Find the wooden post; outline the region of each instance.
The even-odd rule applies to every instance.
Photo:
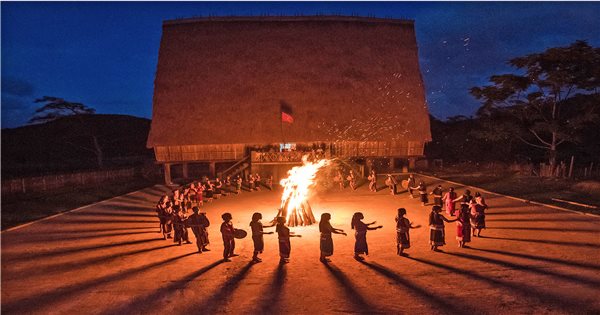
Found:
[[[163,164],[164,172],[164,176],[165,184],[168,185],[172,185],[171,174],[171,164],[167,163],[165,163]]]
[[[182,170],[184,179],[188,179],[189,178],[188,163],[183,163],[182,166]]]
[[[569,171],[568,177],[571,178],[572,176],[573,169],[574,163],[574,156],[572,156],[571,159]]]
[[[395,159],[392,157],[390,157],[389,160],[389,168],[390,172],[394,172],[395,168]]]
[[[217,175],[215,173],[216,167],[216,163],[214,162],[209,162],[209,173],[212,178],[213,178]]]

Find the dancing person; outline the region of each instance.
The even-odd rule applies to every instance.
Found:
[[[263,229],[265,227],[272,227],[275,225],[274,223],[269,225],[263,225],[261,221],[262,217],[261,213],[257,212],[253,214],[252,219],[249,225],[250,225],[252,233],[252,237],[254,246],[254,250],[252,260],[255,263],[263,261],[258,257],[258,254],[263,252],[264,248],[264,241],[263,234],[272,234],[275,232],[264,232]]]
[[[443,206],[442,198],[443,190],[441,185],[439,185],[435,188],[434,188],[430,194],[433,195],[434,199],[434,205],[437,205],[441,207]]]
[[[253,175],[251,173],[248,178],[248,181],[249,189],[251,192],[255,190],[255,179]]]
[[[385,183],[388,187],[391,195],[395,195],[396,194],[396,190],[397,182],[395,178],[390,174],[387,174],[387,179],[386,177]]]
[[[267,179],[267,181],[266,182],[269,189],[271,192],[273,189],[273,177],[271,174]]]
[[[377,176],[375,170],[371,170],[371,171],[368,177],[369,183],[369,190],[373,192],[377,192]]]
[[[415,179],[413,174],[410,174],[407,181],[407,190],[409,194],[410,198],[414,198],[413,191],[414,188],[413,188],[416,184],[416,179]]]
[[[472,194],[471,196],[471,191],[467,189],[464,194],[454,200],[454,202],[459,202],[460,200],[461,205],[465,204],[469,206],[470,204],[470,202],[473,198]]]
[[[450,187],[448,192],[444,195],[443,199],[447,215],[454,216],[455,210],[456,212],[455,205],[455,200],[457,197],[453,187]]]
[[[223,255],[223,262],[230,262],[230,257],[239,256],[236,254],[234,254],[235,244],[235,239],[234,237],[235,229],[231,221],[233,216],[229,213],[222,214],[223,223],[221,225],[220,229],[222,236],[224,246]]]
[[[187,222],[196,238],[196,244],[198,248],[198,253],[209,251],[211,251],[205,247],[209,244],[207,227],[209,227],[210,223],[205,213],[199,213],[199,207],[192,207],[193,213],[188,219]]]
[[[420,181],[419,185],[417,187],[413,187],[411,188],[418,191],[420,196],[420,200],[422,204],[422,206],[426,206],[428,202],[427,189],[426,185],[424,181]]]
[[[467,247],[466,244],[471,241],[471,216],[469,207],[465,205],[461,205],[461,208],[458,216],[457,227],[457,234],[456,238],[458,242],[458,247],[462,248]]]
[[[351,190],[356,190],[356,177],[352,169],[351,171],[350,169],[349,174],[347,177],[347,179],[349,183],[349,186],[353,189]]]
[[[444,222],[448,222],[448,223],[456,221],[456,219],[450,220],[441,215],[441,207],[434,205],[431,212],[429,216],[430,236],[430,240],[431,250],[435,251],[439,251],[438,247],[445,245],[445,229]]]
[[[478,203],[473,199],[469,202],[468,208],[470,208],[472,232],[473,236],[482,237],[480,236],[482,229],[486,228],[485,221],[485,211],[487,207]]]
[[[291,250],[291,246],[290,237],[301,237],[301,235],[297,235],[292,232],[290,232],[289,228],[285,225],[286,221],[285,217],[280,216],[276,218],[277,225],[276,230],[278,235],[279,247],[280,259],[280,263],[288,263],[289,261]]]
[[[331,214],[327,213],[322,213],[320,223],[319,221],[320,241],[320,260],[323,264],[331,261],[326,257],[333,255],[334,249],[332,237],[332,234],[341,234],[347,237],[347,234],[343,230],[334,228],[332,227],[330,222],[331,218]]]
[[[487,209],[488,207],[483,196],[478,192],[476,192],[474,196],[474,199],[476,203],[481,205],[485,207]]]
[[[369,223],[363,223],[364,215],[360,212],[355,212],[352,218],[351,224],[351,228],[355,230],[355,237],[354,258],[357,260],[365,260],[361,255],[363,254],[368,255],[368,245],[366,239],[366,234],[368,230],[374,230],[382,228],[381,225],[374,227],[370,226],[376,224],[376,221]]]
[[[209,180],[207,180],[205,185],[206,187],[205,192],[206,190],[206,199],[209,203],[213,201],[215,188],[214,189],[214,184]]]
[[[397,244],[397,255],[402,256],[408,255],[404,253],[404,250],[410,248],[410,230],[419,227],[417,226],[413,226],[409,220],[405,216],[407,212],[405,208],[399,208],[397,215],[395,219],[396,223],[397,236],[396,240]]]

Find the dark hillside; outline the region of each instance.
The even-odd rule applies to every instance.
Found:
[[[104,156],[104,165],[108,168],[140,164],[153,159],[152,151],[145,147],[150,125],[150,120],[126,115],[81,115],[65,117],[44,124],[32,125],[11,129],[2,129],[1,138],[2,175],[3,179],[14,177],[43,175],[51,173],[98,169],[95,154],[91,151],[93,147],[93,142],[90,135],[96,135]]]

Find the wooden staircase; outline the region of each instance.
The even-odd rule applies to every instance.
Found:
[[[217,175],[219,178],[223,178],[229,176],[233,177],[241,173],[250,167],[250,156],[248,155],[242,159],[237,162],[233,165],[227,169],[221,172],[218,172]]]

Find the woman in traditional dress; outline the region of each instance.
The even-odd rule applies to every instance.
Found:
[[[255,177],[255,188],[258,192],[259,191],[261,190],[260,185],[261,187],[261,176],[257,173],[256,172],[254,179]]]
[[[459,214],[457,224],[457,236],[456,238],[458,242],[458,246],[462,248],[462,247],[466,247],[466,243],[471,242],[471,218],[470,211],[469,207],[465,205],[461,205],[460,213]]]
[[[350,169],[349,174],[347,177],[347,179],[349,183],[349,186],[353,189],[351,190],[356,190],[356,177],[352,169],[351,171]]]
[[[250,191],[254,191],[256,187],[255,184],[255,179],[254,175],[250,174],[248,178],[249,189]]]
[[[172,198],[171,203],[172,201],[173,206],[180,206],[183,200],[183,198],[180,193],[180,189],[176,189],[172,191]]]
[[[273,227],[274,224],[267,225],[263,225],[261,221],[262,217],[261,213],[255,212],[252,217],[252,220],[249,225],[250,225],[252,233],[252,237],[254,246],[254,250],[252,260],[255,263],[263,261],[258,257],[258,254],[263,252],[264,248],[264,241],[263,234],[273,234],[273,232],[264,232],[262,227]]]
[[[214,184],[209,180],[206,181],[206,186],[205,190],[206,194],[206,198],[207,202],[212,202],[212,201],[214,197]]]
[[[419,226],[412,226],[411,222],[407,218],[403,217],[406,215],[406,208],[399,208],[398,213],[395,219],[396,223],[397,235],[396,242],[397,240],[397,255],[404,256],[408,255],[403,252],[406,249],[410,248],[410,232],[409,234],[411,228],[416,228]]]
[[[371,170],[371,171],[368,177],[369,183],[369,190],[373,192],[377,192],[377,178],[375,170]]]
[[[462,206],[464,204],[465,204],[469,206],[470,204],[470,202],[473,198],[472,194],[471,196],[471,191],[467,189],[464,194],[454,200],[456,202],[460,202]]]
[[[156,206],[156,210],[157,216],[159,219],[159,233],[163,233],[164,235],[163,228],[165,219],[164,218],[164,211],[168,203],[169,204],[170,204],[168,195],[163,195],[160,199]]]
[[[319,223],[320,239],[320,260],[322,263],[326,263],[330,261],[327,257],[333,255],[334,249],[332,237],[332,234],[341,234],[345,236],[347,235],[343,230],[334,228],[332,227],[330,222],[331,216],[329,213],[324,213],[321,215],[321,219]]]
[[[441,215],[441,207],[437,206],[432,206],[432,210],[429,216],[430,236],[430,240],[431,250],[435,251],[439,251],[437,247],[445,245],[445,231],[444,222],[453,222],[457,220],[450,220]]]
[[[414,198],[413,193],[414,188],[413,188],[416,184],[416,179],[415,179],[413,174],[410,174],[407,180],[407,190],[409,194],[410,198]]]
[[[423,206],[426,206],[428,202],[427,189],[426,185],[424,181],[421,181],[417,187],[412,187],[412,189],[417,190],[418,190],[420,196],[420,200]]]
[[[208,235],[207,229],[210,224],[205,212],[199,213],[199,207],[192,207],[193,213],[187,220],[187,223],[191,228],[196,238],[196,242],[199,253],[210,251],[206,246],[209,244]]]
[[[482,195],[478,192],[476,192],[474,196],[474,199],[476,203],[481,205],[485,207],[487,209],[488,207],[485,201],[485,200]]]
[[[429,194],[433,195],[434,199],[434,205],[437,205],[441,207],[443,206],[442,200],[442,196],[443,190],[441,185],[438,185],[437,187],[433,189],[433,191]]]
[[[369,223],[364,223],[360,220],[364,219],[364,215],[360,212],[355,212],[352,218],[351,224],[351,228],[355,230],[355,237],[354,258],[357,260],[365,260],[361,255],[363,254],[368,255],[368,245],[366,239],[366,234],[368,230],[375,230],[383,227],[381,225],[376,227],[369,227],[377,222],[376,221]]]
[[[288,263],[291,251],[291,246],[290,237],[301,237],[301,235],[297,235],[292,232],[290,232],[289,228],[285,224],[287,218],[280,216],[276,218],[277,225],[276,230],[278,235],[279,247],[280,259],[280,263]]]
[[[205,190],[205,186],[199,182],[197,182],[196,185],[196,200],[197,204],[199,207],[203,205],[203,195]]]
[[[174,242],[181,246],[184,240],[187,244],[191,244],[187,235],[186,220],[187,219],[184,212],[182,208],[178,206],[174,206],[173,224],[175,233],[174,238]]]
[[[238,256],[234,254],[235,244],[235,240],[234,236],[235,230],[231,221],[233,216],[229,213],[223,213],[222,216],[223,222],[221,225],[220,229],[222,236],[224,246],[223,257],[223,261],[226,262],[232,261],[228,257]]]
[[[395,195],[396,193],[396,188],[397,182],[395,178],[390,174],[387,174],[387,179],[386,177],[385,183],[388,187],[390,191],[390,194]]]
[[[445,206],[447,215],[454,216],[455,210],[455,200],[457,197],[453,187],[450,187],[448,192],[444,195],[443,199]]]
[[[469,203],[470,212],[471,216],[471,224],[473,236],[480,237],[481,230],[486,228],[485,221],[485,210],[487,206],[482,205],[478,203],[473,199]]]
[[[243,180],[241,176],[239,175],[238,175],[235,181],[236,187],[236,194],[240,194],[241,192],[242,184]]]
[[[267,180],[266,182],[269,189],[270,190],[272,191],[273,189],[273,177],[274,176],[270,175]]]
[[[342,172],[338,170],[337,174],[333,179],[335,184],[337,184],[341,191],[342,190],[344,189],[344,184]]]

